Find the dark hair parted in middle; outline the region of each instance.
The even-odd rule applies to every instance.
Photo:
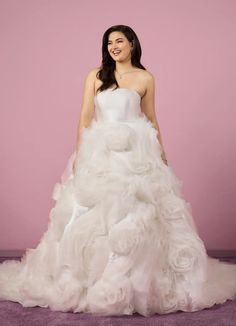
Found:
[[[118,31],[123,33],[128,40],[128,41],[133,43],[133,46],[131,54],[131,62],[133,66],[146,70],[146,68],[142,65],[140,61],[142,52],[140,43],[138,38],[136,34],[131,27],[124,25],[114,25],[107,29],[103,35],[102,44],[102,63],[100,69],[97,73],[97,77],[104,83],[96,91],[102,91],[110,87],[115,84],[117,89],[119,86],[115,77],[115,70],[116,64],[115,62],[109,53],[108,48],[108,40],[110,33]]]

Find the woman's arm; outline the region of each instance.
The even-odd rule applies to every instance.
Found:
[[[84,89],[83,94],[82,103],[79,120],[77,128],[76,141],[76,152],[78,153],[80,143],[80,139],[83,128],[87,128],[89,126],[94,115],[94,106],[95,84],[95,80],[97,69],[98,68],[95,68],[90,71],[86,77],[84,85]]]
[[[142,98],[141,105],[141,109],[142,111],[152,123],[153,126],[157,129],[158,133],[157,132],[157,137],[161,146],[161,156],[166,165],[168,164],[167,161],[164,148],[159,125],[156,117],[155,110],[155,82],[154,78],[152,74],[148,73],[146,84],[147,85],[145,94]]]
[[[87,128],[90,124],[94,115],[94,104],[95,86],[95,82],[96,74],[98,70],[99,69],[95,68],[90,71],[87,75],[85,80],[82,100],[82,104],[81,108],[80,115],[77,127],[76,140],[76,154],[75,159],[73,163],[73,172],[75,175],[76,171],[77,161],[80,144],[81,135],[84,128]]]

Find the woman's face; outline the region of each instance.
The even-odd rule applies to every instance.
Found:
[[[115,32],[110,33],[108,39],[108,46],[107,44],[108,51],[111,56],[113,60],[118,61],[120,62],[129,60],[131,57],[131,52],[133,44],[130,42],[122,32],[115,31]]]

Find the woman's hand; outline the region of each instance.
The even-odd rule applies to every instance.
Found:
[[[77,156],[76,154],[74,161],[73,162],[72,169],[74,176],[76,174],[77,162]]]
[[[75,176],[76,173],[75,160],[74,160],[72,168],[73,173]]]
[[[162,151],[161,157],[164,163],[168,166],[168,164],[164,151]]]

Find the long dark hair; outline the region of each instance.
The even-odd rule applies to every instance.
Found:
[[[115,31],[122,32],[126,37],[129,41],[133,43],[133,48],[131,54],[131,62],[133,66],[146,70],[146,68],[142,65],[140,61],[142,52],[140,43],[138,38],[136,34],[131,27],[124,25],[114,25],[107,29],[103,35],[102,44],[102,63],[100,69],[97,73],[96,77],[104,83],[96,91],[102,91],[110,87],[115,84],[117,86],[114,88],[118,88],[119,86],[115,77],[114,71],[116,66],[115,62],[110,55],[107,48],[108,44],[108,38],[110,33]]]

